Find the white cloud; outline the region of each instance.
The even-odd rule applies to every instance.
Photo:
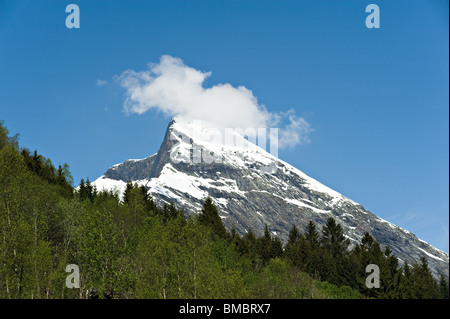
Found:
[[[96,84],[98,86],[103,86],[107,84],[108,84],[108,82],[100,79],[97,79]]]
[[[213,122],[232,128],[260,128],[279,127],[280,123],[286,120],[290,122],[283,128],[279,128],[279,147],[295,146],[309,141],[310,126],[303,118],[296,116],[294,110],[279,114],[269,112],[264,105],[259,104],[252,91],[243,86],[235,87],[227,83],[215,85],[208,88],[203,87],[204,81],[210,76],[212,72],[203,72],[185,65],[181,59],[164,54],[158,64],[150,64],[147,70],[140,71],[128,70],[116,77],[122,87],[126,88],[126,98],[124,104],[124,108],[127,112],[141,114],[151,110],[158,110],[169,116],[180,114],[191,118]]]
[[[284,115],[288,117],[289,123],[284,129],[280,130],[279,137],[278,148],[291,148],[298,144],[310,143],[309,135],[313,130],[308,122],[304,119],[296,115],[294,110],[291,109]]]

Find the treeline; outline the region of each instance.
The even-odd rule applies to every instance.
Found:
[[[284,256],[289,263],[318,279],[340,286],[348,286],[357,290],[366,297],[389,299],[425,299],[448,298],[448,282],[443,275],[438,283],[433,277],[428,266],[427,260],[423,255],[419,262],[414,262],[410,265],[407,260],[401,268],[397,259],[388,245],[382,249],[379,243],[367,233],[363,237],[360,244],[349,250],[350,241],[344,234],[342,228],[331,216],[319,234],[313,222],[308,223],[305,234],[300,234],[295,226],[290,232],[288,242],[285,247]],[[366,271],[366,267],[371,264],[379,267],[379,288],[368,288],[365,281],[371,271]]]
[[[128,183],[124,194],[96,190],[89,181],[82,180],[76,192],[72,186],[72,178],[66,164],[57,168],[47,159],[40,155],[18,147],[17,137],[9,138],[7,129],[0,122],[0,298],[448,298],[448,283],[443,276],[439,282],[432,277],[425,258],[418,262],[399,267],[397,260],[388,247],[384,249],[367,233],[361,244],[351,250],[340,226],[331,217],[320,232],[312,222],[302,234],[294,226],[284,247],[278,237],[271,235],[266,225],[263,236],[256,236],[250,229],[243,237],[233,229],[227,232],[211,198],[205,200],[201,212],[188,218],[171,203],[158,208],[145,188]],[[365,268],[368,264],[377,264],[380,269],[380,288],[368,289],[365,284],[366,275]],[[80,288],[66,288],[66,266],[70,264],[78,265],[80,272]]]

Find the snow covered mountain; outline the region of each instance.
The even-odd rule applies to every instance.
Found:
[[[302,231],[311,219],[320,229],[331,215],[340,224],[353,245],[357,244],[367,231],[383,245],[389,245],[400,261],[418,261],[421,255],[426,255],[430,268],[436,277],[443,273],[448,279],[449,269],[449,255],[419,239],[412,233],[376,216],[357,203],[318,182],[287,163],[280,160],[262,148],[250,142],[235,130],[231,131],[212,123],[196,121],[177,116],[170,123],[159,151],[148,158],[136,160],[129,160],[111,167],[93,183],[99,189],[115,189],[122,193],[128,180],[145,185],[157,203],[173,202],[187,214],[194,214],[200,211],[203,202],[207,195],[211,196],[218,207],[222,220],[227,228],[235,227],[242,235],[250,228],[258,235],[262,234],[266,223],[271,232],[285,242],[291,227],[295,225]]]

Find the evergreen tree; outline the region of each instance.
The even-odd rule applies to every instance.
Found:
[[[281,258],[283,253],[283,249],[281,240],[276,236],[272,238],[271,247],[271,253],[272,259],[277,258]]]
[[[441,274],[439,282],[440,296],[440,298],[445,299],[449,299],[449,283],[445,277]]]
[[[285,245],[284,255],[287,260],[291,265],[296,267],[299,269],[305,270],[306,252],[306,241],[303,235],[299,233],[298,228],[294,225],[290,231],[287,244]]]
[[[82,201],[83,200],[87,198],[88,198],[88,193],[84,179],[81,179],[80,182],[78,191],[79,197]]]
[[[243,237],[243,240],[246,247],[246,251],[248,252],[247,257],[254,269],[258,266],[258,254],[257,239],[252,229],[250,228],[249,228],[246,233]]]
[[[95,185],[93,186],[90,182],[89,178],[87,178],[86,183],[85,185],[87,198],[92,202],[93,202],[96,197],[97,193],[97,190]]]
[[[305,239],[311,249],[316,249],[319,247],[320,243],[320,236],[316,229],[315,223],[310,220],[306,228],[305,237]]]
[[[336,258],[341,257],[345,254],[350,243],[349,239],[345,237],[343,230],[340,224],[337,224],[334,218],[330,217],[327,221],[325,225],[322,230],[322,242],[323,246],[331,252],[332,256]]]
[[[163,212],[163,216],[165,221],[174,219],[178,217],[179,215],[184,216],[183,212],[178,210],[177,209],[173,201],[172,201],[168,204],[164,204]]]
[[[389,246],[386,246],[384,252],[384,257],[382,261],[381,265],[379,265],[380,269],[380,288],[378,292],[380,298],[389,299],[397,299],[402,297],[401,289],[401,277],[402,273],[398,266],[398,259],[393,255],[392,251]]]
[[[414,281],[412,274],[411,268],[407,260],[404,263],[403,267],[401,268],[402,274],[401,287],[400,292],[401,290],[401,298],[404,299],[412,299],[413,297]]]
[[[243,257],[249,254],[249,248],[245,241],[243,237],[238,234],[234,225],[231,229],[229,239],[235,248],[239,256]]]
[[[371,248],[374,241],[373,237],[372,237],[367,231],[361,240],[361,242],[360,246],[363,251],[367,251]]]
[[[124,204],[126,204],[128,203],[130,194],[134,187],[133,183],[129,180],[127,180],[126,185],[126,187],[123,196],[123,200]]]
[[[440,294],[438,285],[436,280],[434,279],[428,266],[428,262],[425,256],[422,255],[420,259],[420,263],[413,264],[412,275],[414,283],[413,289],[413,297],[420,299],[434,299],[439,298]]]
[[[300,232],[299,232],[297,227],[294,225],[291,229],[288,236],[288,240],[286,246],[287,247],[295,245],[299,240],[300,238]]]
[[[216,206],[213,202],[211,197],[209,195],[205,201],[202,208],[201,212],[198,217],[200,224],[204,225],[212,230],[212,235],[221,238],[226,238],[227,234],[226,230],[219,215],[218,210]]]
[[[147,189],[144,185],[142,185],[139,187],[145,204],[145,208],[148,214],[154,214],[156,211],[156,206],[150,194]]]
[[[327,255],[324,251],[324,249],[321,245],[321,238],[316,228],[316,225],[310,220],[307,225],[305,234],[304,236],[305,240],[305,244],[303,250],[304,251],[303,256],[304,260],[303,265],[304,263],[303,269],[310,274],[316,278],[320,276],[319,274],[322,273],[322,277],[325,275],[323,275],[330,267],[325,265],[328,265],[330,261],[326,260]]]
[[[271,246],[272,240],[267,224],[265,224],[263,236],[258,238],[257,240],[258,254],[260,257],[262,264],[263,268],[267,264],[272,257],[272,251]]]
[[[349,284],[346,281],[346,273],[348,272],[347,265],[347,250],[350,243],[348,238],[346,238],[341,225],[337,224],[333,217],[329,217],[322,230],[322,236],[321,241],[323,248],[326,252],[322,256],[324,264],[328,270],[327,274],[323,272],[321,273],[326,274],[327,278],[326,280],[334,284],[341,285]]]

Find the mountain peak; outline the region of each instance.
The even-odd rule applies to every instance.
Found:
[[[370,233],[381,245],[389,245],[401,262],[419,260],[421,255],[426,255],[434,275],[444,274],[448,277],[448,255],[416,237],[411,233],[376,216],[360,205],[324,185],[255,144],[238,129],[229,129],[212,122],[190,119],[183,116],[176,116],[170,121],[163,141],[157,153],[143,160],[129,160],[110,168],[98,179],[94,182],[98,189],[115,189],[123,193],[127,179],[147,188],[156,202],[161,204],[173,202],[188,215],[199,212],[206,197],[210,195],[218,207],[222,220],[227,228],[234,227],[240,234],[245,234],[250,228],[258,235],[263,233],[265,225],[285,243],[290,230],[294,224],[303,231],[309,221],[315,222],[320,229],[329,217],[333,217],[342,227],[353,245],[357,245],[366,232]]]

